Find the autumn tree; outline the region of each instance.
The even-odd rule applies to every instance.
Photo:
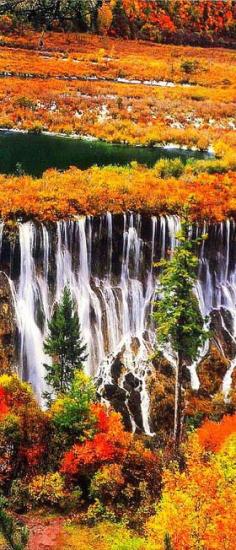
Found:
[[[182,425],[183,419],[183,402],[182,395],[183,389],[184,367],[195,360],[199,354],[199,350],[207,336],[207,333],[204,327],[204,321],[201,315],[196,297],[194,293],[194,286],[197,279],[197,273],[198,259],[193,252],[197,240],[189,238],[189,224],[186,218],[182,223],[180,232],[177,237],[178,237],[179,244],[175,251],[171,260],[164,260],[159,263],[163,269],[160,279],[160,293],[161,299],[156,304],[156,312],[153,314],[157,325],[157,341],[160,346],[169,344],[176,355],[176,372],[175,395],[174,426],[174,445],[177,453],[181,440]]]
[[[156,513],[148,522],[147,529],[148,539],[156,550],[163,550],[163,541],[167,540],[167,533],[172,546],[164,546],[164,548],[179,550],[186,549],[190,550],[203,549],[211,550],[216,549],[235,550],[235,530],[236,506],[235,491],[236,487],[235,474],[235,462],[236,440],[234,433],[226,441],[220,452],[213,455],[205,452],[199,443],[197,434],[191,434],[186,445],[186,468],[182,471],[172,467],[164,472],[162,495],[156,509]]]
[[[71,387],[76,370],[82,370],[85,361],[87,357],[86,350],[86,346],[83,342],[81,336],[80,324],[78,315],[75,304],[73,300],[69,288],[65,287],[61,300],[55,307],[51,320],[48,324],[48,335],[44,343],[44,350],[52,359],[52,363],[44,365],[47,373],[45,379],[48,384],[52,389],[55,395],[62,393],[66,393]],[[51,392],[46,392],[45,397],[50,403],[51,399]]]
[[[98,13],[98,26],[99,32],[103,35],[107,35],[111,25],[113,17],[112,12],[111,6],[106,3],[102,3],[104,4],[99,8]]]

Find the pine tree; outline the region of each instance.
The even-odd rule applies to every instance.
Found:
[[[193,291],[197,276],[198,259],[193,252],[193,248],[202,239],[189,239],[189,224],[186,218],[181,225],[181,230],[178,236],[179,244],[175,251],[171,260],[162,260],[159,265],[163,266],[163,271],[160,278],[160,288],[161,300],[156,303],[157,311],[153,314],[157,325],[157,342],[161,345],[170,344],[172,349],[177,356],[175,394],[174,427],[174,445],[177,455],[181,439],[182,426],[183,416],[183,401],[182,397],[183,387],[184,367],[197,359],[201,347],[204,341],[208,337],[208,333],[204,326],[204,320],[201,315],[196,297]]]
[[[70,390],[76,370],[82,370],[85,361],[87,357],[86,350],[86,346],[83,342],[81,336],[80,324],[78,315],[75,304],[73,300],[69,289],[65,286],[61,301],[56,305],[51,319],[48,324],[48,335],[44,343],[44,350],[48,356],[52,357],[52,365],[44,364],[47,373],[45,379],[47,383],[52,389],[54,396],[60,393],[66,393]],[[45,392],[44,396],[50,404],[52,398],[51,393]]]

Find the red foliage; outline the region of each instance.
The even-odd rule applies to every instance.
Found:
[[[6,394],[4,390],[4,388],[0,387],[0,419],[4,417],[7,414],[9,410],[9,408],[6,402]]]
[[[88,440],[82,445],[74,445],[71,450],[65,453],[61,469],[62,474],[76,475],[80,471],[91,466],[96,469],[97,466],[105,463],[119,460],[123,454],[123,449],[112,443],[108,435],[103,433],[96,434],[93,440]]]
[[[97,432],[92,440],[87,440],[81,444],[76,444],[67,452],[64,455],[61,466],[61,472],[70,476],[87,471],[94,471],[103,464],[113,462],[119,462],[124,456],[127,450],[131,440],[131,435],[124,430],[119,413],[109,412],[101,405],[92,405],[92,411],[97,419],[97,423],[96,428]]]
[[[45,450],[45,446],[38,444],[33,445],[35,446],[28,447],[24,446],[20,447],[19,454],[21,460],[23,459],[26,465],[26,468],[30,468],[31,469],[36,467],[40,462],[44,454]]]
[[[232,416],[224,416],[221,422],[216,422],[208,420],[198,429],[198,436],[201,444],[207,451],[216,452],[221,448],[225,441],[232,433],[236,432],[236,414]]]
[[[108,411],[101,404],[95,403],[96,404],[92,404],[91,409],[92,413],[95,417],[96,421],[96,430],[99,432],[103,432],[107,433],[107,432],[109,428],[109,418]]]
[[[160,0],[134,0],[131,4],[130,0],[123,0],[123,5],[129,21],[139,23],[139,26],[149,24],[159,28],[162,34],[177,33],[181,33],[187,37],[192,33],[198,33],[199,36],[205,37],[209,32],[215,36],[223,35],[227,35],[228,29],[233,26],[234,20],[234,0],[193,0],[179,0],[177,3],[176,0],[170,0],[164,3]],[[119,28],[116,32],[119,33]]]

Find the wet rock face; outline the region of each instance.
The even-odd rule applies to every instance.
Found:
[[[17,360],[16,346],[17,336],[17,329],[15,317],[14,307],[12,299],[12,294],[7,276],[2,272],[0,272],[0,373],[5,372],[11,372],[16,370]]]
[[[210,331],[214,334],[222,354],[229,359],[233,359],[236,354],[236,344],[234,336],[234,320],[231,312],[223,308],[218,309],[220,310],[212,310],[210,318]]]
[[[107,400],[116,411],[121,413],[125,427],[129,431],[133,430],[137,433],[140,433],[144,431],[143,421],[142,406],[141,393],[144,381],[140,378],[126,366],[124,361],[125,349],[116,356],[109,367],[109,383],[104,382],[104,377],[102,377],[97,380],[98,392],[101,398]]]
[[[211,416],[214,418],[219,418],[224,414],[231,413],[235,410],[236,404],[236,371],[233,372],[230,399],[226,401],[222,392],[223,381],[230,366],[230,359],[225,357],[223,350],[222,351],[213,339],[209,346],[209,350],[207,354],[199,363],[197,370],[200,385],[198,390],[193,390],[188,377],[184,373],[183,394],[183,398],[185,406],[184,413],[184,420],[186,424],[193,420],[195,427],[205,416]],[[148,380],[148,388],[150,395],[150,421],[157,436],[162,442],[173,434],[174,411],[175,373],[174,369],[164,357],[160,355],[153,360],[153,370]]]
[[[214,344],[213,341],[210,345],[209,351],[207,355],[200,363],[197,370],[200,383],[199,394],[205,395],[209,398],[222,390],[222,385],[224,377],[229,367],[230,362]]]

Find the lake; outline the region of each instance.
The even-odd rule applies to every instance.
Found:
[[[95,164],[99,166],[110,165],[110,164],[123,166],[128,164],[134,160],[149,167],[153,166],[157,160],[164,157],[169,159],[179,157],[185,162],[190,158],[203,159],[212,156],[208,152],[204,152],[185,150],[179,148],[167,149],[163,147],[138,147],[115,144],[110,144],[100,141],[90,141],[83,139],[42,134],[38,135],[24,133],[0,131],[0,173],[12,174],[17,173],[22,170],[26,173],[35,176],[40,176],[47,168],[56,168],[60,170],[64,170],[71,166],[76,166],[81,169],[86,169]]]

